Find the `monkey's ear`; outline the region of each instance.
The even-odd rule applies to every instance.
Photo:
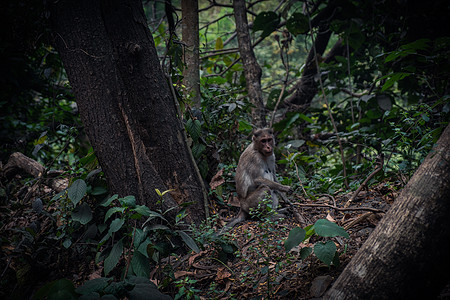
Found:
[[[256,138],[261,135],[261,133],[263,129],[257,128],[256,127],[253,131],[253,138]]]

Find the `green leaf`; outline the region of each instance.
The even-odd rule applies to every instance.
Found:
[[[110,227],[109,232],[114,233],[121,229],[123,225],[125,222],[125,220],[118,218],[116,218],[116,219],[112,221]]]
[[[216,40],[215,46],[215,50],[219,50],[223,49],[224,46],[223,41],[221,37],[218,37]]]
[[[329,266],[332,262],[335,256],[336,250],[336,246],[333,241],[329,241],[325,242],[319,242],[314,245],[314,252],[317,257],[324,263]]]
[[[73,210],[71,214],[73,220],[79,222],[83,225],[87,224],[88,222],[92,220],[93,216],[90,206],[86,203],[84,202]]]
[[[199,138],[201,134],[201,124],[199,120],[197,120],[189,119],[186,123],[186,130],[190,136],[193,140],[193,141],[197,141]]]
[[[397,82],[405,78],[406,77],[411,75],[411,73],[400,72],[398,73],[394,73],[390,75],[388,75],[389,79],[385,82],[381,90],[382,92],[386,90],[396,83]]]
[[[74,205],[77,205],[80,200],[85,196],[87,190],[87,186],[84,180],[80,179],[77,179],[68,189],[68,196]]]
[[[131,195],[121,198],[118,199],[122,206],[127,207],[133,208],[136,207],[136,201],[135,196]]]
[[[105,216],[105,223],[114,213],[118,212],[125,213],[123,212],[127,209],[124,207],[113,207],[111,208],[107,211],[107,212]]]
[[[108,281],[112,280],[110,279],[112,278],[100,277],[102,278],[97,278],[86,282],[75,290],[76,292],[82,295],[86,295],[95,292],[100,292],[108,285]]]
[[[200,251],[199,247],[197,245],[193,239],[187,234],[183,231],[179,230],[177,231],[176,231],[181,237],[187,246],[193,250],[194,252],[199,253]]]
[[[305,247],[300,249],[300,258],[303,260],[307,258],[312,252],[312,248],[310,247]]]
[[[132,290],[127,293],[127,299],[132,300],[150,299],[153,300],[169,300],[173,299],[170,296],[162,294],[157,288],[154,284],[149,281],[148,278],[131,278],[129,282],[135,285],[135,286]]]
[[[244,120],[239,120],[239,131],[242,132],[251,132],[252,128],[252,125],[248,122]]]
[[[59,279],[46,284],[37,291],[33,297],[33,299],[76,299],[75,294],[75,289],[73,284],[70,280],[66,279]]]
[[[305,230],[299,227],[294,227],[289,233],[289,235],[287,239],[284,244],[284,245],[286,252],[290,251],[293,248],[300,244],[304,239],[306,235],[306,234]]]
[[[115,194],[108,199],[100,204],[101,206],[106,207],[110,205],[114,200],[118,199],[118,194]]]
[[[150,274],[150,264],[147,257],[142,254],[139,252],[134,252],[131,262],[131,266],[133,271],[136,276],[140,276],[144,277],[149,278]]]
[[[108,191],[105,187],[99,186],[97,186],[93,188],[90,194],[95,196],[98,195],[102,195],[107,193]]]
[[[137,252],[139,252],[146,257],[148,257],[148,253],[147,249],[149,244],[150,246],[151,242],[148,237],[145,241],[140,244],[137,250],[139,251]]]
[[[108,256],[104,261],[104,268],[105,276],[107,276],[114,268],[118,263],[121,256],[123,252],[123,242],[121,238],[113,247],[109,255]]]
[[[203,144],[197,143],[192,147],[192,154],[195,159],[199,159],[201,155],[204,151],[206,148],[207,147]]]
[[[253,30],[254,31],[263,31],[260,38],[264,38],[268,36],[274,31],[276,30],[280,22],[280,18],[279,15],[274,12],[270,11],[266,11],[268,12],[263,12],[257,15],[254,21]]]
[[[300,34],[304,34],[308,32],[309,30],[309,24],[308,17],[305,15],[299,12],[295,13],[288,19],[286,23],[286,27],[290,33],[296,36]]]
[[[167,193],[171,191],[173,191],[173,189],[165,190],[167,191],[162,192],[158,189],[155,189],[155,190],[160,197],[162,197]]]
[[[392,108],[392,101],[390,97],[388,95],[384,94],[381,94],[377,96],[377,100],[379,107],[385,111],[390,111]]]
[[[150,210],[147,206],[143,205],[137,205],[139,206],[135,206],[137,207],[132,210],[139,214],[147,217],[149,216],[151,211]]]
[[[347,238],[349,238],[349,236],[345,229],[330,221],[325,219],[318,219],[314,225],[315,232],[320,236],[325,237],[332,237],[341,236]]]
[[[150,226],[149,225],[148,230],[154,231],[157,230],[170,230],[170,228],[168,226],[160,224],[154,224]]]

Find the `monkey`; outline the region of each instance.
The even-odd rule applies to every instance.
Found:
[[[235,176],[236,188],[240,205],[240,210],[236,218],[227,223],[222,229],[223,232],[233,227],[237,224],[247,219],[249,215],[250,208],[255,208],[267,192],[272,196],[272,207],[275,211],[278,207],[279,201],[275,191],[285,192],[289,192],[291,187],[278,183],[276,176],[276,170],[274,150],[275,142],[272,128],[264,128],[262,129],[256,129],[253,133],[252,142],[244,151],[240,156]]]

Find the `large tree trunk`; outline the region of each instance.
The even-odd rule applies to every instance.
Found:
[[[252,120],[255,126],[259,128],[265,127],[267,123],[265,118],[266,114],[262,94],[261,81],[262,71],[256,59],[251,43],[248,25],[247,12],[245,4],[245,0],[234,0],[233,2],[239,48],[239,51],[242,59],[249,100],[253,104],[252,113]]]
[[[182,12],[182,40],[184,44],[184,60],[186,67],[183,72],[183,82],[186,88],[186,94],[191,96],[193,106],[200,109],[200,86],[199,63],[199,27],[198,4],[198,0],[181,0]]]
[[[324,299],[434,299],[450,277],[449,269],[450,265],[450,124],[445,130],[435,146],[403,190],[389,211],[339,277]]]
[[[191,221],[199,222],[204,219],[205,211],[201,178],[197,174],[186,143],[184,130],[178,117],[174,100],[160,66],[152,37],[147,26],[141,2],[137,0],[63,0],[54,2],[51,6],[51,17],[56,45],[68,75],[86,131],[108,181],[110,190],[122,196],[134,194],[140,203],[153,207],[158,199],[155,189],[174,189],[165,200],[165,208],[172,207],[187,201],[193,201],[189,216]]]

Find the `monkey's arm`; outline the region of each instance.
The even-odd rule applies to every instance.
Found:
[[[277,182],[261,177],[255,179],[255,183],[259,185],[265,185],[269,187],[269,188],[273,190],[277,190],[283,192],[289,192],[291,188],[289,186],[283,185]]]

